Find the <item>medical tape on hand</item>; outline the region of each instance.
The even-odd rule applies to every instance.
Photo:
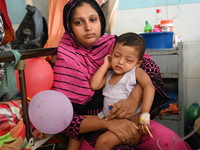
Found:
[[[143,112],[140,116],[140,118],[139,122],[142,124],[150,124],[150,114],[146,112],[144,114]]]

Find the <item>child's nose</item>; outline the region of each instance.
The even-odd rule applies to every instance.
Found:
[[[119,64],[123,64],[124,61],[123,58],[120,58],[119,60]]]

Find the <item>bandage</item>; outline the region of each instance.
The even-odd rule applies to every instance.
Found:
[[[140,116],[140,118],[139,122],[142,124],[150,124],[150,114],[146,112],[144,114],[143,112]]]

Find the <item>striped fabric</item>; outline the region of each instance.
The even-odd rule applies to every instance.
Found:
[[[55,62],[54,69],[54,81],[52,89],[60,92],[66,95],[71,101],[71,102],[83,105],[90,101],[94,93],[94,92],[90,87],[89,83],[92,76],[97,70],[103,62],[106,55],[110,53],[113,48],[115,40],[115,36],[111,35],[104,34],[99,40],[96,44],[90,47],[84,47],[80,45],[77,45],[67,32],[65,32],[65,33],[61,40],[60,44],[58,48],[57,57],[57,61]]]
[[[25,136],[26,136],[26,127],[24,123],[23,124],[23,120],[21,100],[12,100],[14,101],[0,102],[0,150],[31,150],[31,147],[28,142]]]
[[[104,34],[106,25],[105,24],[105,18],[103,13],[101,9],[96,1],[86,1],[93,4],[90,5],[95,5],[95,9],[100,17],[101,25],[101,36],[97,42],[93,45],[88,47],[82,45],[76,40],[70,27],[70,19],[71,21],[70,15],[73,9],[80,0],[70,0],[65,6],[63,12],[63,23],[65,30],[65,32],[58,47],[57,56],[57,60],[54,67],[54,81],[52,89],[60,92],[64,94],[75,104],[85,105],[88,101],[89,102],[94,94],[94,91],[90,87],[89,82],[92,76],[100,66],[103,62],[106,55],[110,53],[114,46],[115,40],[115,36],[111,35]]]

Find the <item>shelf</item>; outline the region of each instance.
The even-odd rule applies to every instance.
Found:
[[[155,119],[164,120],[172,120],[177,121],[181,120],[181,116],[178,114],[158,114],[155,118]]]
[[[179,53],[179,52],[178,48],[173,48],[171,49],[160,49],[162,50],[158,49],[160,50],[152,49],[146,49],[146,52],[144,53],[148,54],[153,55],[151,56],[158,55],[178,55]]]
[[[183,42],[179,42],[177,46],[173,48],[169,49],[146,49],[145,53],[151,55],[153,59],[156,63],[159,66],[162,78],[176,78],[178,83],[177,91],[178,93],[177,101],[178,107],[179,109],[178,114],[172,114],[168,113],[164,114],[159,114],[153,119],[156,121],[166,126],[171,129],[175,132],[181,137],[185,136],[184,135],[184,110],[185,96],[183,91],[185,86],[184,79],[184,73],[185,75],[184,68],[184,62],[183,58],[184,54],[183,47]]]
[[[178,73],[161,73],[162,78],[178,78]]]

